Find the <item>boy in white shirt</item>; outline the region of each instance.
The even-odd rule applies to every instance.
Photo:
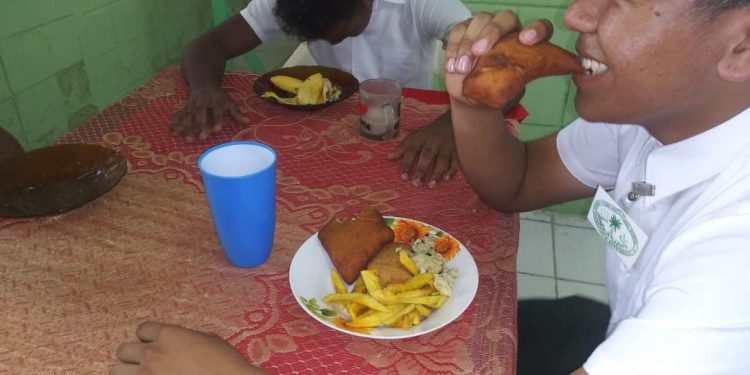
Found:
[[[249,51],[273,37],[282,30],[308,42],[309,49],[318,64],[337,68],[351,73],[360,81],[372,78],[388,78],[398,81],[403,87],[431,88],[434,50],[445,41],[452,26],[471,17],[470,13],[460,0],[253,0],[241,12],[194,41],[187,48],[183,57],[183,72],[191,90],[190,99],[183,109],[175,113],[171,126],[173,133],[188,142],[206,138],[223,127],[225,114],[241,124],[248,124],[248,120],[226,92],[221,90],[220,83],[226,60]],[[415,186],[425,183],[432,187],[440,181],[450,178],[458,168],[454,139],[450,125],[450,114],[446,113],[430,124],[408,135],[390,155],[391,159],[402,159],[400,172],[403,179],[411,179]]]
[[[588,73],[573,76],[577,89],[575,105],[582,118],[554,135],[524,144],[504,130],[502,112],[475,105],[461,94],[463,81],[477,56],[481,56],[499,37],[521,26],[513,13],[476,15],[471,22],[454,27],[446,52],[446,82],[452,98],[453,126],[462,168],[472,186],[491,207],[506,212],[527,211],[596,194],[590,217],[607,244],[606,255],[607,287],[612,315],[607,329],[601,328],[602,343],[573,361],[574,367],[519,368],[519,374],[531,373],[622,374],[750,374],[750,196],[750,0],[574,0],[565,13],[565,26],[580,33],[576,48]],[[541,348],[525,348],[524,325],[519,327],[519,356],[536,353],[539,362],[562,363],[561,359],[543,355]],[[583,319],[565,324],[591,328],[593,323]],[[529,29],[519,36],[523,40],[534,35]],[[563,342],[556,353],[569,352]]]

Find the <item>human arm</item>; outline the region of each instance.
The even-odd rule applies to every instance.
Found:
[[[1,128],[0,129],[0,161],[23,153],[24,152],[21,146],[15,138],[8,132]]]
[[[170,375],[176,374],[187,375],[243,375],[268,374],[264,371],[247,363],[239,352],[227,342],[215,335],[191,330],[180,326],[151,322],[146,322],[139,325],[136,330],[136,335],[139,341],[121,344],[117,351],[117,357],[120,362],[111,369],[111,375],[131,375],[139,374]]]
[[[484,107],[462,96],[463,79],[471,70],[477,57],[485,54],[500,37],[522,28],[516,14],[509,12],[501,12],[494,16],[486,13],[477,14],[472,20],[458,25],[451,31],[446,52],[446,85],[451,98],[452,121],[458,154],[462,169],[472,187],[487,204],[498,210],[506,212],[527,211],[558,203],[593,195],[593,188],[583,184],[570,173],[561,160],[557,149],[556,134],[526,143],[520,141],[505,130],[503,110]],[[536,21],[527,27],[520,35],[522,43],[532,44],[548,39],[552,33],[552,25],[547,21]]]
[[[183,55],[182,62],[183,73],[190,89],[190,97],[184,108],[176,112],[172,119],[171,128],[173,134],[180,136],[187,142],[192,142],[198,139],[206,139],[211,133],[219,131],[223,128],[225,114],[241,124],[249,124],[248,120],[237,105],[228,94],[221,89],[220,84],[226,61],[250,50],[261,44],[260,38],[241,15],[234,15],[212,30],[196,39],[188,45]]]

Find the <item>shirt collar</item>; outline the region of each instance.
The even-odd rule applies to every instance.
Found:
[[[655,186],[655,195],[651,197],[645,197],[647,206],[653,204],[657,201],[689,188],[719,174],[743,150],[747,148],[750,141],[750,107],[722,124],[690,138],[677,143],[656,147],[647,158],[645,181]]]

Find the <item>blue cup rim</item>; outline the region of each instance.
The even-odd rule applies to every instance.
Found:
[[[202,176],[203,175],[209,175],[214,178],[229,179],[240,179],[262,173],[272,168],[274,168],[277,162],[277,153],[273,148],[266,144],[253,141],[232,141],[213,146],[202,153],[197,162],[197,166]],[[237,176],[222,176],[213,174],[205,171],[202,167],[202,160],[209,154],[219,149],[229,146],[233,146],[234,145],[250,145],[262,147],[270,151],[273,157],[273,161],[266,167],[255,172]]]

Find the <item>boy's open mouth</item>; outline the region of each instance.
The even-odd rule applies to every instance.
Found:
[[[585,57],[581,57],[581,62],[583,67],[586,71],[586,75],[594,75],[602,73],[608,70],[608,66],[600,62],[590,58]]]

